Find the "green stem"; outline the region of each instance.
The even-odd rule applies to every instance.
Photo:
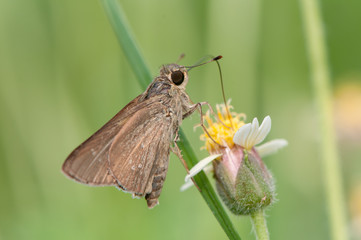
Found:
[[[327,61],[327,55],[320,11],[318,1],[314,0],[300,0],[303,17],[304,25],[307,41],[311,72],[316,101],[319,115],[319,123],[321,130],[321,144],[320,148],[322,153],[322,166],[326,195],[327,204],[329,215],[329,221],[332,239],[337,240],[341,240],[348,239],[346,219],[345,203],[343,197],[342,177],[334,129],[333,120],[332,104],[329,67]]]
[[[146,89],[152,78],[149,70],[138,48],[134,37],[126,20],[125,14],[123,12],[121,7],[116,0],[102,0],[104,7],[116,34],[120,44],[143,89]],[[201,190],[200,192],[212,212],[227,235],[230,240],[239,240],[241,239],[238,234],[224,209],[207,177],[202,171],[193,178]],[[193,167],[198,162],[194,152],[182,130],[179,131],[180,139],[178,145],[182,150],[183,157],[187,163],[188,167]]]
[[[202,171],[197,174],[197,175],[193,177],[201,191],[200,192],[207,204],[229,238],[230,239],[241,239],[238,234],[235,230],[230,220],[223,207],[216,194],[205,173]],[[178,146],[183,150],[182,153],[183,157],[186,162],[188,166],[195,166],[198,162],[194,152],[183,132],[181,128],[179,132],[180,137],[180,141],[178,142]]]
[[[264,210],[260,209],[260,210],[252,214],[251,217],[253,225],[257,240],[269,240],[269,235],[267,226],[266,221],[264,215]]]
[[[136,76],[139,83],[143,89],[146,89],[150,82],[152,78],[151,73],[142,55],[136,42],[135,38],[132,33],[129,25],[124,13],[123,13],[122,9],[116,0],[103,0],[102,2],[109,19],[113,27],[114,31],[128,61],[130,65],[133,69],[133,71]]]

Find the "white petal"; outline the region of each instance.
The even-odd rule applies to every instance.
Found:
[[[256,149],[256,150],[261,157],[263,157],[267,156],[276,152],[280,149],[288,145],[288,144],[287,140],[283,139],[274,139],[274,140],[267,142],[259,146],[255,147]]]
[[[260,127],[259,126],[257,137],[256,137],[254,145],[256,145],[262,142],[268,134],[270,132],[271,128],[271,120],[270,116],[266,116],[263,121]]]
[[[212,171],[213,171],[213,166],[211,165],[209,165],[203,168],[203,172],[208,173]]]
[[[255,141],[258,134],[259,124],[258,119],[256,118],[254,118],[252,122],[252,126],[251,133],[250,131],[248,138],[247,136],[246,142],[244,146],[246,149],[250,149],[251,148],[255,145]]]
[[[193,186],[194,186],[193,181],[191,180],[189,180],[181,186],[180,191],[182,192],[188,189]]]
[[[248,137],[252,127],[251,123],[248,123],[239,128],[237,132],[235,134],[233,138],[233,142],[238,145],[243,146],[245,146],[247,137]]]
[[[218,157],[222,155],[223,154],[216,154],[218,155],[213,155],[209,156],[206,158],[197,163],[192,169],[190,169],[189,173],[185,178],[185,182],[189,181],[190,179],[191,178],[197,174],[201,171],[211,162]]]
[[[194,184],[192,180],[190,178],[188,181],[181,186],[180,191],[182,192],[193,186],[194,186]],[[213,166],[211,165],[209,165],[204,168],[203,169],[204,172],[207,173],[212,171],[213,170]]]

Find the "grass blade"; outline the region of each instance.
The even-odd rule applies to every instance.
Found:
[[[139,49],[131,31],[129,25],[123,12],[116,0],[103,0],[103,5],[117,37],[122,48],[142,88],[145,90],[149,84],[152,79],[152,76],[149,70]]]
[[[311,71],[311,75],[315,96],[319,121],[320,135],[321,133],[320,149],[322,156],[322,166],[326,196],[326,201],[328,209],[330,229],[332,239],[337,240],[344,240],[349,239],[348,232],[349,227],[347,221],[345,206],[342,171],[338,150],[338,146],[335,133],[333,120],[334,112],[333,114],[330,68],[328,64],[325,36],[323,29],[321,11],[320,5],[318,1],[310,0],[300,0],[301,11],[304,23],[304,28]]]

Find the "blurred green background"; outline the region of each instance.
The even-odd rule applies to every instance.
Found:
[[[100,2],[96,1],[49,1],[45,0],[21,1],[0,0],[0,224],[0,239],[227,239],[225,234],[195,188],[182,193],[178,189],[183,184],[185,171],[179,160],[172,153],[168,173],[158,207],[148,211],[145,200],[133,200],[130,195],[113,188],[93,188],[78,184],[66,178],[59,169],[68,154],[142,91],[119,45]],[[302,22],[298,1],[252,1],[248,0],[206,1],[179,0],[171,1],[129,1],[120,2],[154,77],[161,65],[176,61],[181,53],[187,54],[181,63],[189,66],[207,54],[223,55],[221,62],[227,98],[231,98],[236,111],[246,113],[249,121],[254,117],[262,118],[269,114],[272,119],[272,129],[268,139],[285,138],[289,141],[289,147],[264,160],[276,178],[278,202],[267,211],[271,239],[330,239],[318,148],[319,130],[311,83]],[[350,231],[355,239],[361,239],[361,65],[361,1],[342,1],[330,0],[321,2],[336,104],[335,112]],[[214,63],[191,71],[187,91],[194,102],[207,101],[213,105],[222,101],[218,71]],[[199,115],[195,114],[182,125],[200,160],[207,155],[199,139],[200,129],[193,131],[193,126],[199,122]],[[249,217],[231,217],[242,239],[254,239]]]

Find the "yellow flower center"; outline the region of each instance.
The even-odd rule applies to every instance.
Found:
[[[204,117],[208,125],[206,129],[209,134],[205,133],[200,136],[200,140],[205,141],[205,147],[209,153],[217,153],[221,149],[220,145],[224,146],[228,146],[230,148],[234,147],[233,138],[235,133],[239,128],[245,124],[241,119],[245,119],[245,114],[239,114],[230,111],[233,107],[227,103],[227,107],[223,104],[216,105],[217,112],[216,113],[218,120],[216,117],[212,118],[211,113],[209,110]]]

